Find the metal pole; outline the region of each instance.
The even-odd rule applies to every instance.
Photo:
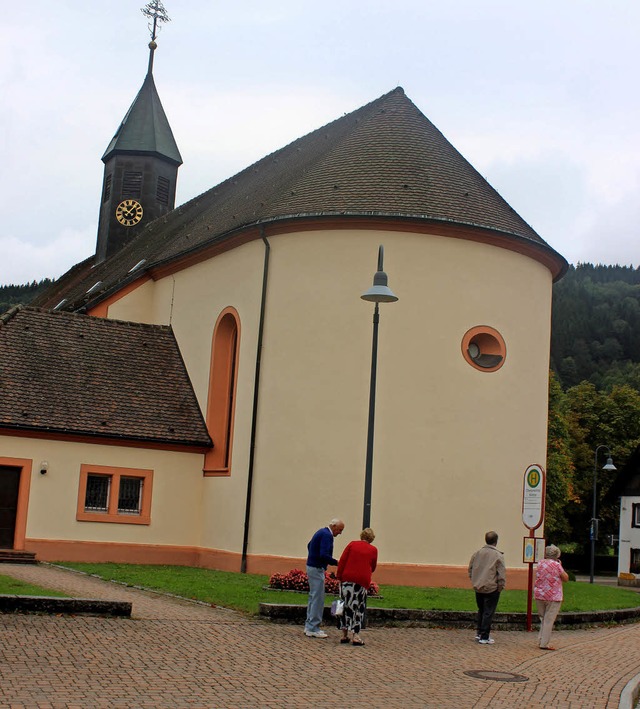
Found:
[[[527,633],[532,631],[532,607],[533,585],[533,563],[528,563],[528,579],[527,602],[526,629]],[[535,530],[530,529],[529,537],[535,540]],[[534,547],[534,559],[535,557],[535,545]]]
[[[597,488],[597,463],[598,451],[601,449],[606,449],[609,456],[610,452],[608,446],[604,445],[600,445],[595,448],[593,482],[593,492],[592,515],[590,531],[590,583],[594,584],[595,560],[595,548],[597,524],[597,520],[596,516],[597,512],[596,500]]]
[[[370,388],[368,427],[366,459],[364,497],[363,520],[363,529],[370,526],[372,479],[373,449],[374,435],[375,406],[377,363],[378,335],[379,317],[379,305],[376,301],[373,318],[373,332]]]

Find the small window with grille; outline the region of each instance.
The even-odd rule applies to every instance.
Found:
[[[106,475],[100,475],[88,474],[87,481],[84,507],[85,511],[108,512],[109,488],[110,490],[111,477]]]
[[[123,176],[122,195],[123,199],[137,198],[141,197],[142,189],[142,172],[125,171]]]
[[[640,549],[630,548],[630,563],[629,572],[635,574],[640,574]]]
[[[156,200],[162,204],[168,204],[169,200],[169,196],[170,180],[162,176],[159,176],[157,181]]]
[[[632,503],[631,528],[640,528],[640,503]]]
[[[118,500],[118,514],[140,514],[140,508],[142,496],[143,478],[121,476],[120,481]]]
[[[80,521],[93,521],[138,524],[150,524],[151,498],[153,471],[149,470],[133,469],[91,465],[82,465],[81,468],[76,519]]]
[[[105,178],[104,188],[103,193],[103,202],[107,202],[109,199],[111,194],[112,174],[108,174]]]

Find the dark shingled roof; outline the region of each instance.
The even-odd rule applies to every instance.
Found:
[[[163,157],[176,164],[182,164],[182,159],[156,89],[152,74],[148,73],[140,90],[107,148],[102,158],[105,163],[113,153],[136,154],[143,152]]]
[[[67,298],[69,310],[97,302],[134,278],[128,271],[144,258],[145,264],[134,276],[231,238],[241,230],[284,220],[369,217],[399,220],[407,219],[477,227],[504,239],[530,245],[557,266],[554,276],[565,272],[567,262],[549,246],[536,233],[473,168],[406,96],[401,87],[280,149],[151,224],[119,252],[91,270],[84,280],[62,278],[54,292]],[[56,304],[46,294],[35,303],[52,307]],[[89,295],[85,292],[97,282],[102,283]]]
[[[30,307],[17,307],[0,318],[0,428],[43,433],[98,436],[166,445],[210,447],[211,441],[171,327],[124,322],[62,312],[53,313]]]

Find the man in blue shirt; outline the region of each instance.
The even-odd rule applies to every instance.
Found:
[[[333,546],[334,538],[342,533],[345,525],[341,519],[332,519],[328,526],[320,529],[315,533],[308,544],[307,573],[309,584],[309,595],[307,613],[304,632],[307,637],[320,638],[328,637],[326,632],[320,629],[323,615],[325,592],[325,572],[328,565],[337,565],[338,561],[333,558]]]

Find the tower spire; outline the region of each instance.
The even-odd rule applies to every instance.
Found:
[[[149,20],[148,25],[151,37],[149,45],[150,52],[149,57],[148,74],[152,74],[154,52],[157,47],[156,40],[157,34],[160,30],[160,25],[170,21],[170,19],[161,1],[162,0],[151,0],[145,7],[141,8],[141,12]]]
[[[101,158],[104,164],[104,180],[100,208],[96,252],[96,263],[100,263],[121,249],[152,221],[174,209],[177,173],[182,160],[155,86],[152,71],[157,34],[162,24],[170,21],[162,2],[158,0],[151,0],[141,10],[147,19],[151,38],[148,70],[141,88]]]

